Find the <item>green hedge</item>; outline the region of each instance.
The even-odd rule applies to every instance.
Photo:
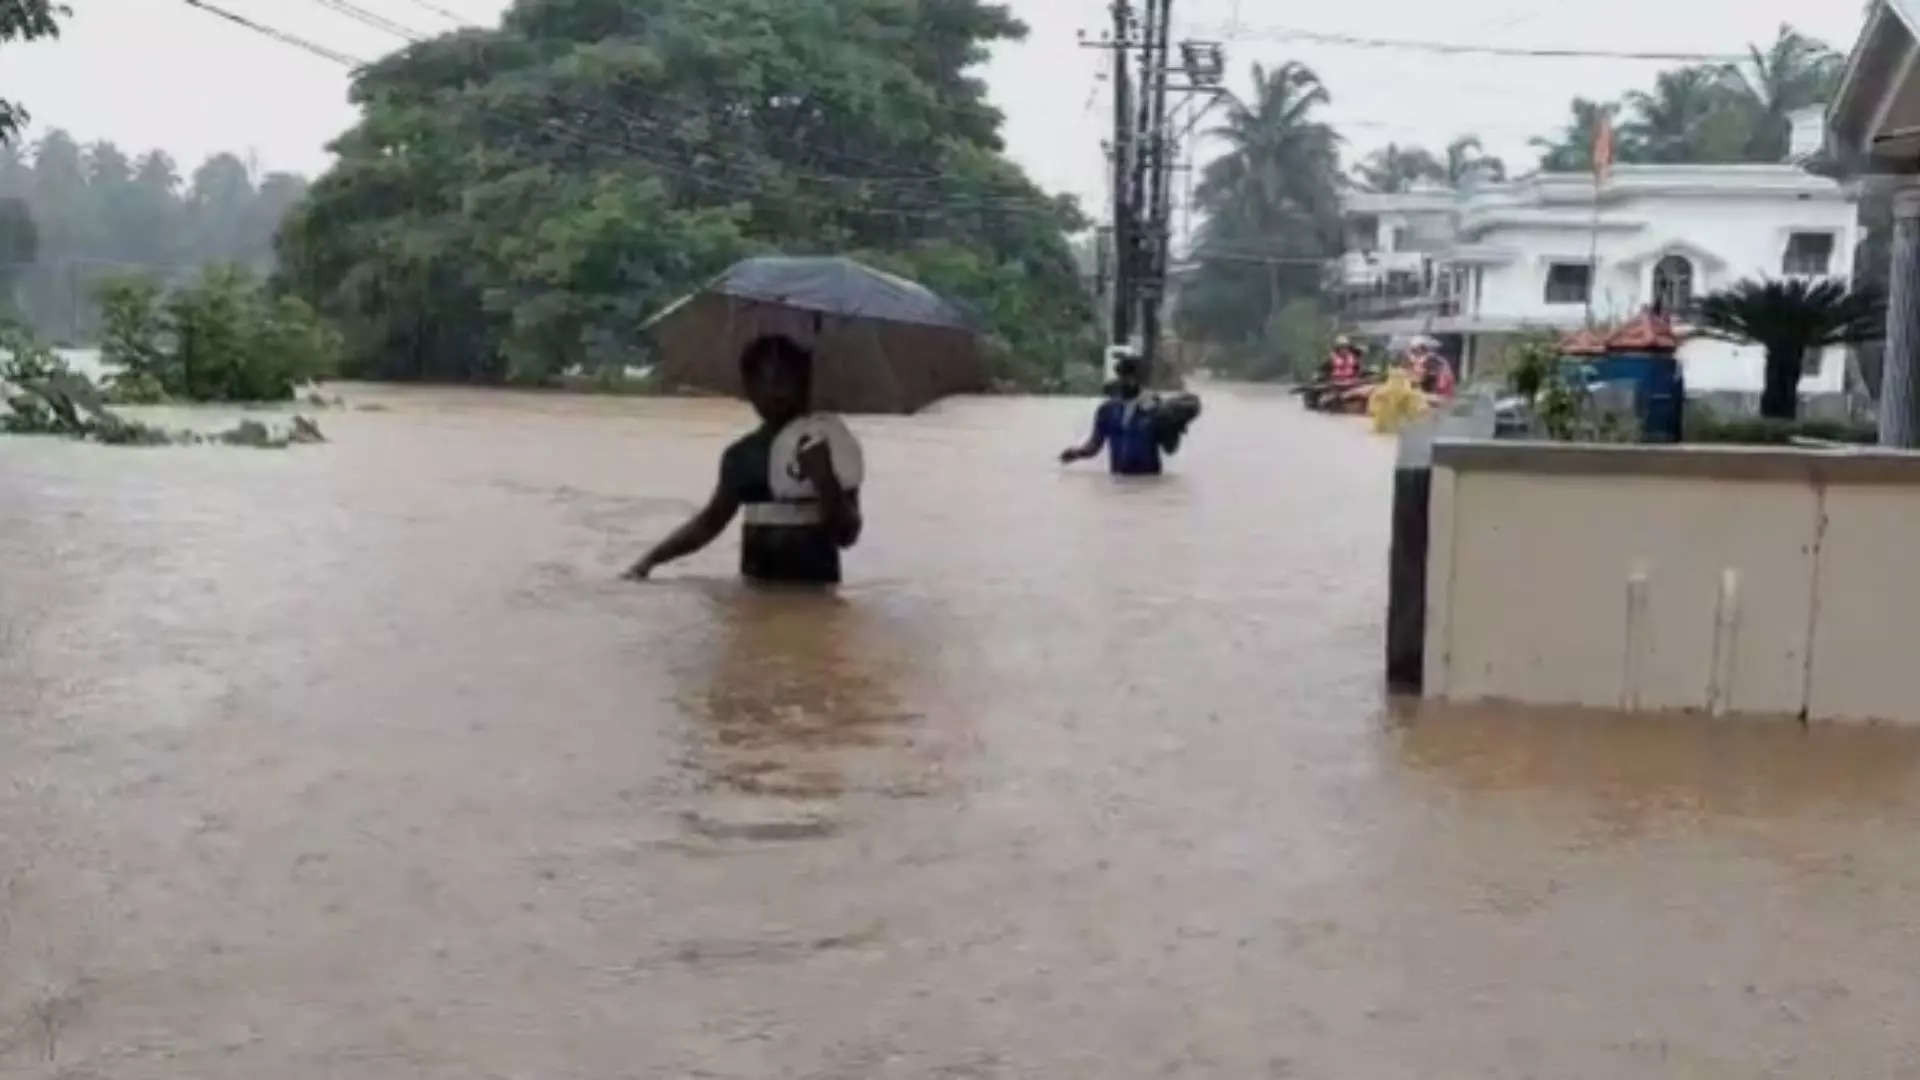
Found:
[[[1752,417],[1723,418],[1707,413],[1689,410],[1683,436],[1686,442],[1716,444],[1787,445],[1797,439],[1809,439],[1841,443],[1868,445],[1878,442],[1878,427],[1870,422],[1839,420],[1805,419],[1790,421]]]

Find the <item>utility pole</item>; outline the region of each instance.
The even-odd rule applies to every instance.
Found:
[[[1224,74],[1224,54],[1216,42],[1183,42],[1181,62],[1175,67],[1172,49],[1172,0],[1141,0],[1143,10],[1136,16],[1132,0],[1112,0],[1112,35],[1084,45],[1113,51],[1113,135],[1110,145],[1113,189],[1111,345],[1137,347],[1145,374],[1151,374],[1157,355],[1171,248],[1172,178],[1180,141],[1193,129],[1191,123],[1177,136],[1169,126],[1169,93],[1176,92],[1220,98]],[[1185,85],[1172,85],[1175,75],[1184,75]],[[1206,108],[1195,111],[1195,123]]]
[[[1149,374],[1155,369],[1160,343],[1160,320],[1166,293],[1170,181],[1171,139],[1166,123],[1172,0],[1146,0],[1149,10],[1145,62],[1152,72],[1151,104],[1146,129],[1147,151],[1152,166],[1140,193],[1144,203],[1138,214],[1146,223],[1138,239],[1142,268],[1139,290],[1143,369]]]
[[[1130,92],[1127,43],[1132,32],[1132,15],[1129,0],[1113,0],[1113,37],[1110,45],[1113,55],[1114,128],[1112,146],[1113,185],[1113,216],[1112,233],[1113,255],[1111,338],[1113,345],[1124,345],[1132,334],[1131,308],[1132,298],[1131,254],[1133,242],[1130,184],[1132,162],[1135,152],[1131,122]]]

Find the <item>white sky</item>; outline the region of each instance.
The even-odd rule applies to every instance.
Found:
[[[1725,53],[1771,38],[1783,21],[1848,50],[1863,23],[1862,0],[1423,0],[1356,0],[1326,5],[1259,0],[1174,0],[1180,33],[1220,38],[1236,23],[1242,30],[1227,41],[1231,86],[1245,87],[1251,63],[1302,59],[1320,72],[1335,97],[1328,117],[1348,138],[1350,159],[1392,140],[1441,147],[1456,133],[1477,132],[1513,165],[1532,165],[1526,139],[1558,130],[1573,94],[1610,98],[1650,82],[1661,63],[1461,57],[1278,41],[1273,28],[1501,45]],[[187,172],[212,150],[252,153],[261,168],[319,172],[328,162],[324,145],[353,121],[344,69],[222,21],[179,0],[68,0],[75,11],[58,42],[0,47],[0,93],[25,103],[35,116],[34,132],[61,125],[83,141],[110,138],[131,152],[157,146],[175,154]],[[1107,26],[1107,0],[1009,0],[1033,31],[1026,43],[1001,49],[987,69],[995,100],[1009,116],[1007,135],[1013,155],[1044,188],[1078,194],[1097,215],[1105,188],[1100,142],[1111,116],[1106,85],[1095,81],[1107,54],[1078,47],[1076,33]],[[364,59],[400,43],[312,0],[211,0],[245,16]],[[350,0],[419,31],[449,28],[434,6],[491,23],[505,5],[501,0]]]

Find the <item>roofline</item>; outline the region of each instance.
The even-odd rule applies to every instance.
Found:
[[[1861,92],[1860,80],[1866,57],[1883,36],[1890,22],[1898,25],[1906,31],[1910,48],[1920,48],[1920,9],[1916,9],[1914,0],[1877,0],[1850,54],[1832,103],[1826,112],[1827,150],[1849,172],[1876,172],[1873,150],[1861,144],[1872,139],[1870,131],[1843,131],[1843,125],[1856,106]],[[1863,127],[1872,124],[1871,118],[1862,120]],[[1897,91],[1899,87],[1890,87],[1889,92]]]

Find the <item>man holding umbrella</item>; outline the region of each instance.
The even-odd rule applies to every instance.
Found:
[[[858,541],[863,525],[859,502],[860,448],[842,423],[832,417],[809,414],[814,354],[788,336],[769,335],[751,341],[739,358],[741,386],[763,424],[728,447],[721,457],[718,482],[705,507],[656,546],[627,573],[632,579],[646,579],[656,567],[702,550],[719,537],[739,510],[745,513],[740,572],[751,580],[776,583],[837,584],[841,581],[840,551]]]

